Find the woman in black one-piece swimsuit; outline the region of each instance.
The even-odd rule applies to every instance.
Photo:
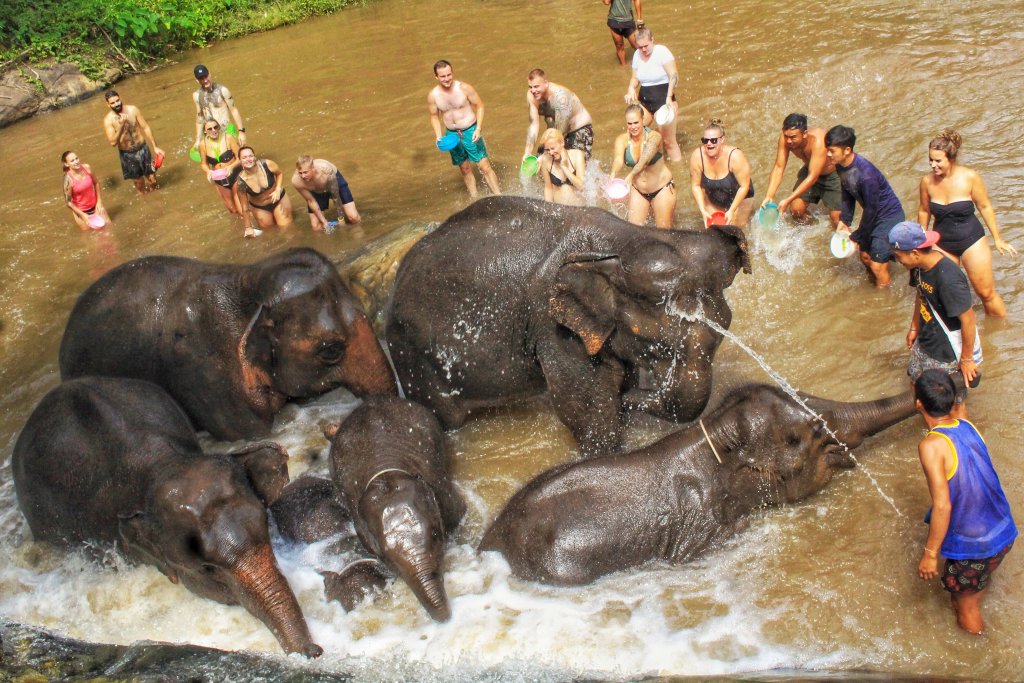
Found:
[[[999,227],[982,179],[975,171],[956,162],[957,153],[961,143],[961,137],[955,130],[947,129],[929,143],[929,162],[933,171],[923,177],[920,186],[920,204],[918,212],[918,222],[927,229],[932,218],[934,222],[933,229],[941,235],[937,246],[963,265],[974,290],[983,301],[987,316],[1006,317],[1004,300],[995,292],[992,270],[992,253],[985,236],[984,229],[974,212],[980,212],[993,237],[996,247],[1001,254],[1017,254],[1016,249],[1001,238]]]

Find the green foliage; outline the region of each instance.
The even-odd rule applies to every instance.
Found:
[[[0,62],[23,61],[30,64],[52,61],[76,62],[86,75],[96,78],[107,66],[120,62],[130,68],[139,68],[181,50],[204,45],[214,39],[267,30],[299,21],[309,16],[331,13],[355,1],[351,0],[0,0],[6,7],[0,15]]]

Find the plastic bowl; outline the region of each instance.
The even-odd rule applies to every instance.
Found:
[[[720,211],[715,211],[707,221],[706,224],[709,228],[712,225],[726,225],[726,217],[725,213]]]
[[[537,173],[539,169],[539,162],[536,156],[530,155],[523,159],[520,169],[520,175],[524,177],[531,177]]]
[[[190,159],[194,162],[199,163],[201,160],[201,156],[197,146],[193,146],[190,150],[189,155]]]
[[[234,123],[230,123],[225,127],[225,132],[234,137],[237,137],[238,131],[237,127]]]
[[[160,169],[163,164],[165,159],[165,155],[161,153],[158,153],[155,158],[153,162],[155,169]]]
[[[226,179],[230,174],[229,170],[224,168],[214,169],[209,172],[209,179],[216,181]]]
[[[758,210],[757,216],[760,226],[770,228],[777,226],[780,216],[777,203],[770,202]]]
[[[445,152],[453,150],[454,148],[458,146],[460,139],[458,134],[451,132],[449,132],[436,142],[437,147],[440,151]]]
[[[856,250],[854,243],[849,239],[849,235],[841,232],[835,232],[831,238],[830,247],[831,252],[834,257],[842,259],[851,256]]]
[[[604,187],[604,192],[607,198],[612,201],[617,202],[623,201],[629,194],[629,186],[625,180],[616,178],[609,181]]]
[[[91,228],[96,230],[104,228],[106,225],[106,220],[101,216],[97,214],[92,214],[88,219],[88,223]]]
[[[674,120],[675,116],[673,109],[670,105],[666,104],[659,108],[654,115],[655,122],[660,126],[668,125]]]

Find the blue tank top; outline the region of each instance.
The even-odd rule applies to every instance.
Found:
[[[940,551],[943,556],[952,560],[984,559],[994,556],[1016,538],[1017,532],[1009,506],[983,440],[974,426],[966,420],[955,420],[952,424],[934,427],[929,433],[940,435],[947,439],[954,453],[955,461],[953,472],[947,476],[952,509],[950,523]],[[931,509],[924,519],[930,521]]]

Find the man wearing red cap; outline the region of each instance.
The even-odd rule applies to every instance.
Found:
[[[937,232],[924,230],[919,224],[904,220],[889,231],[888,240],[895,259],[910,271],[910,285],[918,290],[911,322],[906,341],[912,353],[907,371],[913,384],[924,370],[933,368],[941,369],[951,374],[961,372],[966,383],[974,387],[980,376],[978,365],[981,360],[981,352],[973,309],[969,281],[959,266],[934,247],[940,236]]]

